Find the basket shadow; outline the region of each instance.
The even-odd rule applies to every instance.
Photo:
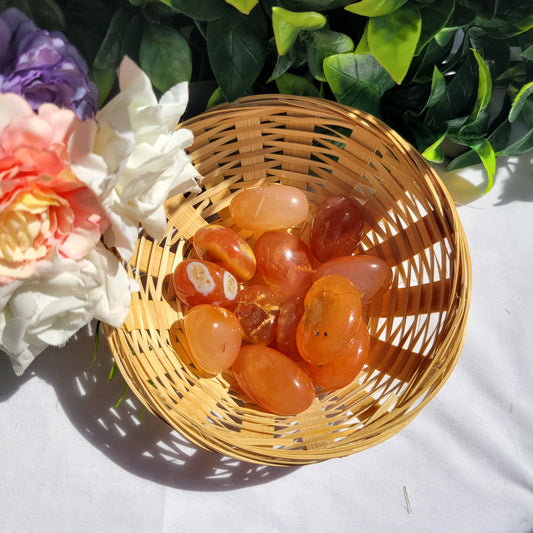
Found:
[[[63,349],[49,349],[38,357],[27,372],[44,380],[53,386],[63,409],[78,431],[93,445],[118,465],[133,474],[156,483],[179,489],[203,491],[227,491],[262,484],[289,474],[298,467],[278,467],[248,463],[204,449],[190,442],[160,419],[143,409],[142,404],[129,389],[123,397],[126,386],[120,372],[108,380],[113,361],[105,340],[101,341],[96,360],[92,366],[94,338],[83,331]],[[5,389],[6,395],[17,386],[9,380]],[[0,382],[0,400],[2,390]],[[122,397],[120,404],[114,407]]]

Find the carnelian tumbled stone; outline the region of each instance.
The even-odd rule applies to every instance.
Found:
[[[359,327],[354,336],[347,345],[337,357],[331,361],[323,365],[309,365],[309,370],[311,377],[315,384],[326,390],[334,390],[339,389],[349,384],[358,376],[367,360],[369,351],[370,337],[366,323],[362,320]]]
[[[309,204],[305,193],[298,188],[284,185],[273,184],[245,190],[234,196],[229,205],[230,216],[238,227],[251,230],[257,232],[294,227],[306,220],[309,210]]]
[[[184,324],[185,334],[195,363],[203,370],[214,375],[230,368],[237,356],[242,344],[242,329],[238,318],[230,311],[222,307],[208,304],[203,304],[191,308],[184,318]]]
[[[320,265],[317,269],[315,275],[315,279],[331,274],[336,274],[346,276],[354,285],[360,294],[363,305],[367,305],[374,298],[381,295],[390,287],[393,275],[392,270],[386,261],[380,258],[368,255],[355,255],[332,259]]]
[[[278,299],[270,288],[264,284],[254,284],[243,288],[238,297],[234,313],[239,319],[243,329],[243,333],[246,340],[255,344],[270,344],[275,340],[276,330],[276,325],[279,312],[279,306]]]
[[[304,295],[296,295],[289,298],[280,306],[276,329],[276,349],[295,360],[302,360],[298,350],[296,340],[296,332],[298,324],[304,312]]]
[[[255,403],[267,411],[280,415],[293,415],[302,412],[312,404],[315,394],[312,382],[308,375],[291,359],[278,351],[266,346],[248,345],[241,348],[236,360],[232,366],[232,370],[239,386],[245,394]]]
[[[312,364],[318,365],[327,363],[339,355],[353,337],[358,328],[362,318],[362,309],[361,300],[356,288],[346,277],[337,275],[329,275],[318,279],[311,287],[304,298],[304,313],[297,327],[297,344],[299,352],[303,359]]]
[[[364,218],[358,203],[351,198],[343,196],[333,196],[328,198],[319,206],[313,219],[310,237],[310,246],[313,253],[319,261],[325,261],[332,258],[353,254],[363,235]]]
[[[231,273],[212,262],[200,260],[188,259],[178,264],[173,274],[173,286],[177,297],[184,303],[190,306],[205,304],[212,304],[230,308],[234,306],[236,298],[239,292],[239,287],[236,279]]]
[[[240,281],[248,281],[254,276],[256,268],[256,263],[255,256],[251,247],[238,233],[230,228],[223,226],[214,224],[210,224],[197,230],[194,236],[193,241],[194,250],[200,259],[206,260],[218,264],[230,272]]]
[[[261,235],[257,241],[254,248],[257,264],[257,271],[274,291],[286,297],[305,292],[311,285],[315,271],[312,266],[311,254],[309,248],[299,237],[284,230],[272,230]]]

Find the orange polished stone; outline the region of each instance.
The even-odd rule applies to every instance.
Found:
[[[239,234],[230,228],[219,225],[212,224],[200,228],[195,234],[193,240],[194,249],[199,258],[205,260],[218,264],[230,272],[240,281],[248,281],[254,276],[256,268],[256,263],[255,256],[251,247]]]
[[[349,384],[359,375],[367,360],[369,351],[370,337],[366,323],[362,320],[359,327],[354,336],[347,345],[337,357],[326,364],[317,366],[313,365],[309,365],[309,369],[311,377],[315,384],[326,390],[334,390],[339,389]]]
[[[203,304],[191,308],[184,318],[184,327],[187,340],[195,363],[203,370],[209,373],[215,374],[230,368],[237,356],[242,344],[242,329],[238,318],[230,311],[222,307],[208,304]]]
[[[311,253],[308,247],[299,237],[283,230],[275,230],[266,232],[260,236],[255,245],[254,250],[257,262],[257,271],[274,291],[285,297],[303,293],[310,287],[315,272],[312,265]]]
[[[173,286],[178,299],[188,305],[193,306],[206,303],[230,308],[234,306],[240,289],[237,281],[232,274],[218,265],[208,261],[187,259],[178,264],[173,274]]]
[[[274,184],[245,190],[234,196],[229,205],[230,214],[235,224],[242,229],[247,229],[257,232],[294,227],[306,220],[309,210],[309,203],[304,192],[295,187]]]
[[[393,275],[391,267],[383,259],[368,255],[355,255],[353,256],[340,257],[327,261],[318,267],[315,274],[315,280],[323,276],[333,274],[342,275],[348,278],[354,285],[358,289],[363,305],[367,305],[374,298],[381,295],[390,287]]]
[[[364,218],[358,202],[349,197],[341,196],[333,196],[328,198],[318,207],[313,220],[310,236],[310,247],[316,258],[321,261],[352,254],[355,250],[363,234]]]
[[[301,361],[301,357],[298,351],[296,339],[296,332],[298,324],[304,312],[304,295],[295,295],[286,300],[280,307],[276,330],[276,349],[287,355],[293,359]]]
[[[245,339],[250,342],[256,344],[271,344],[275,339],[276,331],[276,327],[279,311],[279,304],[278,299],[270,288],[264,284],[255,284],[244,287],[240,292],[234,312],[240,321]]]
[[[308,375],[291,359],[280,352],[266,346],[248,345],[241,348],[232,369],[237,382],[245,394],[255,403],[267,411],[280,415],[293,415],[302,412],[311,405],[315,397],[314,387]]]
[[[312,364],[318,365],[327,363],[339,355],[353,337],[359,326],[362,316],[362,309],[361,300],[356,288],[346,277],[337,275],[329,275],[318,279],[311,287],[304,298],[304,313],[297,327],[297,342],[298,350],[303,359]]]

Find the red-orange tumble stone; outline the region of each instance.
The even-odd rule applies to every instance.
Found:
[[[313,280],[314,272],[309,248],[299,237],[284,230],[274,230],[266,232],[260,236],[255,245],[254,250],[257,262],[257,271],[274,291],[285,297],[303,293],[309,288]]]
[[[200,260],[184,260],[175,268],[172,279],[175,292],[180,301],[190,306],[202,304],[211,304],[231,308],[235,305],[236,298],[239,292],[239,287],[236,279],[231,273],[212,262]]]
[[[279,303],[277,298],[271,289],[266,284],[254,284],[243,288],[238,297],[236,306],[234,311],[242,326],[245,339],[250,342],[256,344],[271,344],[275,339],[276,331],[276,327],[279,311]]]
[[[354,285],[358,289],[363,305],[367,305],[371,300],[382,294],[390,287],[393,276],[392,270],[386,261],[380,258],[368,255],[355,255],[332,259],[324,263],[317,268],[315,275],[315,279],[331,274],[336,274],[346,276]]]
[[[329,275],[318,279],[311,287],[305,296],[304,305],[305,310],[297,328],[297,344],[299,352],[303,359],[312,364],[319,365],[327,363],[339,355],[356,333],[362,318],[362,309],[361,300],[356,288],[346,277],[337,275]]]
[[[309,369],[311,377],[315,384],[326,390],[334,390],[339,389],[349,384],[359,375],[367,360],[369,351],[370,337],[366,323],[362,320],[359,327],[354,336],[349,342],[342,352],[334,359],[326,364],[317,366],[313,365],[309,365]]]
[[[214,224],[210,224],[197,230],[194,236],[193,241],[194,250],[200,259],[206,260],[218,264],[229,271],[240,281],[248,281],[254,276],[256,268],[256,263],[255,256],[251,247],[238,233],[230,228],[223,226]]]
[[[293,359],[301,361],[301,357],[298,351],[296,339],[296,332],[298,324],[304,312],[304,295],[296,295],[286,300],[280,307],[276,330],[276,349],[287,355]]]
[[[310,237],[310,247],[313,253],[319,261],[325,261],[332,258],[353,254],[363,235],[364,218],[358,203],[351,198],[343,196],[333,196],[328,198],[319,206],[313,219]]]
[[[208,304],[202,304],[191,308],[184,318],[184,327],[187,340],[195,363],[206,372],[214,374],[221,372],[231,367],[237,356],[242,344],[242,329],[238,319],[231,311],[222,307]]]
[[[241,348],[232,369],[237,382],[245,394],[255,403],[269,412],[280,415],[293,415],[302,412],[311,405],[315,397],[314,387],[310,378],[293,360],[278,351],[266,346],[248,345]]]

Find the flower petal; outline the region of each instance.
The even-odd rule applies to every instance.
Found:
[[[41,266],[40,273],[26,282],[16,281],[0,287],[0,347],[10,358],[16,374],[21,375],[38,355],[49,346],[62,346],[80,329],[96,318],[116,327],[120,326],[128,315],[132,291],[138,287],[129,277],[125,269],[115,256],[100,243],[85,259],[74,261],[57,256]]]
[[[33,116],[33,110],[23,97],[12,93],[7,93],[3,94],[0,94],[0,136],[2,136],[4,130],[11,122],[16,117],[27,116]]]

